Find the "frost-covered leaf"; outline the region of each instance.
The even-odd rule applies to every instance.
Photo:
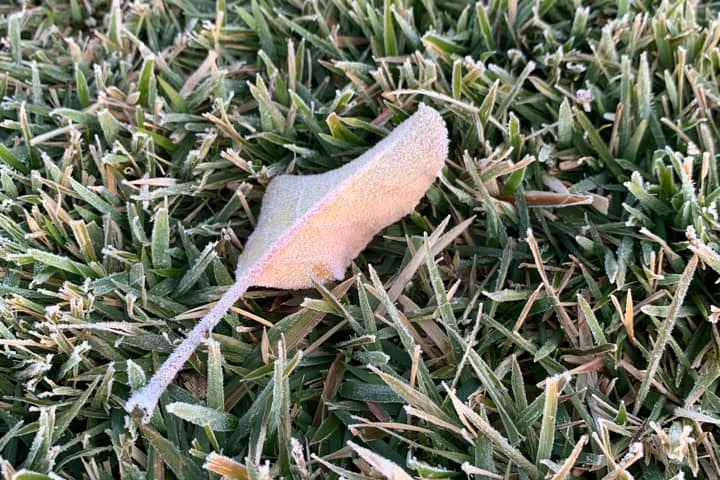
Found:
[[[195,405],[182,402],[175,402],[167,405],[167,411],[189,422],[199,426],[209,426],[212,430],[217,432],[226,431],[232,431],[237,424],[237,418],[231,414],[199,405]]]
[[[381,229],[411,212],[440,172],[448,153],[448,133],[441,115],[430,107],[421,105],[419,110],[374,147],[356,159],[337,169],[318,175],[299,176],[283,175],[275,178],[268,186],[256,229],[248,240],[244,252],[238,260],[236,281],[165,362],[146,386],[131,397],[124,408],[130,413],[136,408],[142,409],[144,421],[148,421],[161,394],[196,348],[236,301],[250,286],[261,286],[294,289],[311,287],[313,283],[342,278],[351,261]]]

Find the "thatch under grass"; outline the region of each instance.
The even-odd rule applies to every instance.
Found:
[[[0,6],[0,473],[7,479],[84,478],[317,478],[544,478],[717,478],[720,362],[716,281],[720,272],[717,159],[720,94],[720,8],[713,2],[599,1],[585,7],[569,0],[461,2],[436,0],[160,1],[49,0]],[[326,172],[370,148],[423,101],[442,111],[451,133],[451,150],[446,169],[414,213],[384,231],[357,260],[347,281],[307,291],[252,290],[235,308],[168,391],[147,427],[126,415],[121,405],[156,369],[173,346],[232,281],[233,265],[253,227],[265,186],[274,174]]]

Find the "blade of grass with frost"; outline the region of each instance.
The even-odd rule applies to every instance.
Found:
[[[124,407],[129,413],[138,408],[142,411],[144,423],[149,420],[160,396],[199,345],[236,301],[252,286],[292,289],[308,288],[316,281],[341,280],[352,259],[360,253],[377,232],[411,212],[442,169],[448,152],[448,133],[441,115],[430,107],[421,105],[417,111],[374,147],[356,159],[339,168],[322,174],[302,176],[281,175],[268,184],[256,229],[249,238],[244,251],[238,260],[235,282],[173,352],[145,386],[134,393]]]

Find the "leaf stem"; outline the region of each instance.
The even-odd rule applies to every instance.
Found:
[[[172,353],[155,373],[148,383],[139,390],[135,392],[126,403],[124,408],[128,413],[132,413],[139,408],[142,412],[142,423],[148,423],[161,395],[172,381],[178,372],[203,340],[207,337],[236,301],[241,298],[250,285],[252,280],[251,275],[243,275],[227,290],[213,307],[190,332],[185,339]]]

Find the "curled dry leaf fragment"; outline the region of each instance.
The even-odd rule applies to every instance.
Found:
[[[236,281],[174,351],[146,385],[132,395],[125,406],[126,411],[142,410],[144,423],[148,421],[162,393],[198,346],[236,301],[252,286],[294,289],[311,287],[314,281],[342,279],[349,264],[380,230],[412,211],[441,170],[448,153],[448,132],[438,111],[421,104],[418,111],[401,124],[384,139],[358,158],[337,169],[318,175],[297,176],[283,175],[276,178],[269,184],[263,202],[256,229],[248,239],[245,250],[238,260]]]

